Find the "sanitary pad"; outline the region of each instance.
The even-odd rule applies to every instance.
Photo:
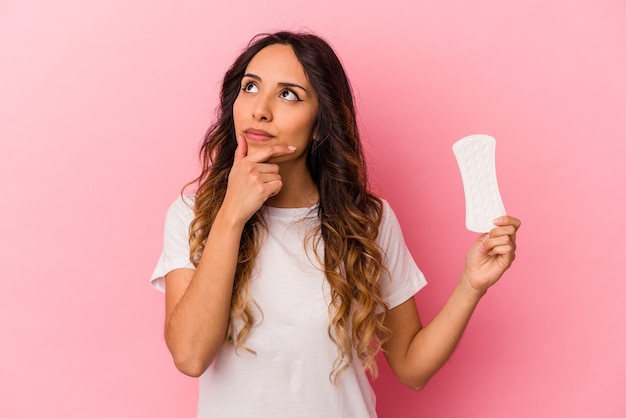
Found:
[[[497,183],[495,164],[495,139],[488,135],[476,134],[462,138],[453,145],[453,152],[456,158],[461,174],[464,189],[466,208],[466,226],[468,230],[481,233],[487,232],[494,227],[493,221],[498,217],[506,214]]]

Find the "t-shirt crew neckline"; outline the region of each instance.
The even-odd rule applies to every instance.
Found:
[[[310,207],[285,208],[279,207],[268,206],[264,206],[264,211],[268,216],[286,218],[314,217],[317,216],[318,203]]]

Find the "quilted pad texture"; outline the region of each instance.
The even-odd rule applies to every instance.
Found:
[[[492,136],[481,134],[476,134],[462,138],[453,145],[453,152],[456,158],[461,174],[464,189],[466,208],[466,226],[468,230],[481,233],[487,232],[494,227],[493,220],[498,217],[506,214],[497,183],[495,163],[495,140]]]

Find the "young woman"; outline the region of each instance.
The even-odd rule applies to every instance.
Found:
[[[365,371],[376,376],[375,354],[382,349],[392,370],[402,383],[414,389],[421,389],[451,355],[478,301],[512,263],[519,220],[508,215],[496,220],[494,229],[478,238],[468,252],[466,265],[457,286],[441,311],[426,327],[421,323],[413,296],[426,283],[404,242],[398,222],[387,202],[369,192],[350,84],[335,53],[323,39],[311,34],[281,32],[255,38],[224,76],[218,120],[207,133],[201,149],[202,171],[196,180],[197,192],[177,198],[167,213],[163,251],[151,282],[166,293],[165,340],[179,371],[200,378],[198,417],[375,417],[375,399]]]

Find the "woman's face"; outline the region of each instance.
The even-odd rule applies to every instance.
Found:
[[[297,151],[293,154],[272,159],[271,162],[280,162],[288,160],[303,159],[313,136],[318,108],[317,95],[308,81],[303,68],[290,46],[281,44],[273,44],[259,51],[249,63],[241,83],[241,89],[233,107],[233,114],[236,134],[245,138],[248,145],[248,155],[262,147],[277,144],[291,145],[297,147]]]

